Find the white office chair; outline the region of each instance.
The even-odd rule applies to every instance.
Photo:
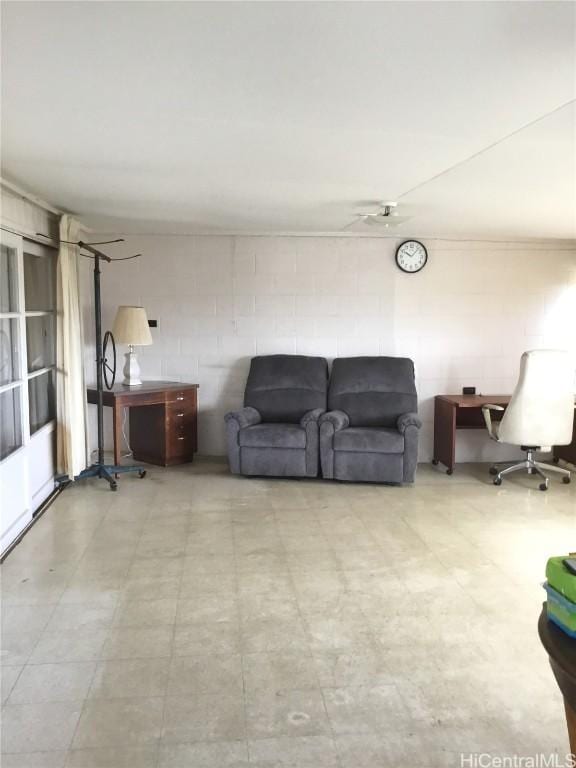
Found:
[[[574,419],[574,367],[569,353],[557,350],[536,350],[525,352],[521,358],[519,379],[507,409],[497,405],[485,405],[482,410],[490,437],[497,442],[518,445],[527,453],[526,460],[501,470],[495,465],[489,470],[494,476],[494,485],[501,485],[503,475],[524,469],[530,474],[538,474],[543,480],[539,487],[543,491],[547,490],[549,480],[542,470],[546,469],[561,474],[564,483],[569,483],[571,478],[570,471],[557,466],[536,461],[533,454],[537,451],[548,451],[552,445],[565,445],[571,443]],[[492,423],[490,411],[504,411],[501,421]]]

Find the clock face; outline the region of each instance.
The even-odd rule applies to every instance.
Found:
[[[408,240],[401,244],[396,251],[396,262],[399,268],[405,272],[410,273],[415,273],[421,270],[426,264],[428,256],[426,249],[422,243],[414,240]]]

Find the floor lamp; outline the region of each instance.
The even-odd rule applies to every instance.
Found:
[[[106,244],[102,243],[88,244],[80,241],[72,244],[77,245],[80,249],[88,252],[87,256],[94,261],[93,277],[94,293],[96,361],[97,407],[97,437],[98,443],[97,454],[97,461],[93,463],[73,479],[76,481],[94,477],[106,480],[109,484],[111,490],[116,491],[118,487],[116,477],[122,473],[137,472],[141,478],[145,477],[146,471],[143,466],[133,465],[121,465],[107,464],[104,459],[103,410],[103,373],[106,362],[102,340],[101,309],[100,264],[101,260],[108,262],[137,258],[140,254],[123,258],[113,259],[92,246]],[[123,240],[116,240],[108,242],[120,242]]]

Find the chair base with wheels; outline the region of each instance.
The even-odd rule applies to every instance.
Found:
[[[537,447],[520,446],[526,453],[526,460],[512,465],[500,470],[497,465],[493,465],[490,469],[490,474],[494,475],[494,485],[501,485],[503,476],[522,470],[526,470],[528,474],[537,474],[542,480],[538,488],[542,491],[548,490],[549,479],[543,470],[547,470],[561,474],[563,483],[568,484],[571,480],[571,472],[568,470],[556,465],[537,461],[534,456],[535,452],[542,449]]]

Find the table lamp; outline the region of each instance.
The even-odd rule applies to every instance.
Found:
[[[143,384],[140,378],[140,369],[134,349],[135,346],[149,345],[153,343],[145,309],[137,306],[119,306],[115,318],[113,328],[113,335],[116,342],[129,345],[129,350],[125,355],[126,360],[123,370],[124,377],[123,384],[129,386],[135,386]]]

